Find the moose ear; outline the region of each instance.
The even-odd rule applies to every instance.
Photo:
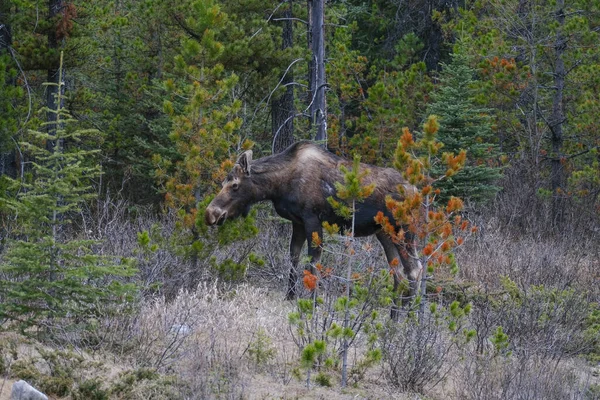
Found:
[[[252,154],[253,154],[252,150],[247,150],[239,156],[237,162],[240,166],[246,175],[250,176],[250,166],[252,159]]]

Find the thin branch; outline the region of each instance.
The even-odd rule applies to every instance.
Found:
[[[266,22],[274,21],[276,22],[289,20],[294,21],[298,21],[307,25],[308,25],[308,22],[304,20],[297,18],[292,17],[282,18],[272,18],[276,11],[284,4],[289,2],[286,0],[282,2],[281,2],[272,12],[267,19]],[[252,39],[261,32],[263,28],[261,27],[250,37],[250,41]]]
[[[288,1],[284,1],[280,3],[279,3],[272,12],[267,19],[266,22],[269,22],[275,13],[283,4],[287,2]],[[261,26],[254,34],[253,33],[249,39],[250,40],[251,40],[260,33],[263,29]]]
[[[285,120],[279,127],[276,132],[273,138],[272,145],[272,154],[275,154],[275,144],[278,136],[282,128],[292,119],[299,116],[303,116],[306,114],[302,113],[298,113],[293,115],[292,115]]]
[[[271,97],[281,84],[282,83],[291,67],[297,62],[303,60],[303,58],[300,58],[293,61],[289,65],[277,84],[273,90],[258,103],[255,109],[250,122],[251,124],[255,119],[257,114],[263,103],[269,104],[270,100]],[[287,86],[293,84],[297,84],[293,82],[291,82],[286,84],[283,86]]]
[[[335,27],[348,28],[348,25],[337,24],[331,23],[325,23],[324,26],[330,26]]]
[[[300,22],[306,25],[308,25],[308,22],[299,18],[293,17],[288,17],[286,18],[273,18],[272,21],[286,21],[288,20]]]
[[[178,26],[182,29],[189,35],[193,38],[201,42],[202,36],[193,31],[192,29],[188,27],[186,23],[182,20],[182,18],[174,13],[171,13],[172,18],[174,19]]]
[[[23,77],[24,83],[27,90],[29,103],[27,115],[25,119],[26,123],[29,119],[31,114],[32,108],[32,99],[30,87],[27,80],[27,77],[20,64],[16,56],[14,49],[10,46],[9,49],[12,58],[16,64],[19,70]]]
[[[542,158],[543,161],[555,161],[563,159],[567,160],[570,159],[575,158],[588,153],[594,150],[599,150],[600,146],[596,146],[583,150],[577,153],[569,155],[570,156],[553,157],[547,156]]]
[[[577,68],[578,67],[584,62],[582,61],[584,60],[580,59],[576,61],[573,66],[566,71],[565,76],[565,77],[570,74],[570,72]]]
[[[303,58],[299,58],[291,62],[282,76],[277,84],[269,94],[266,99],[266,103],[268,104],[269,103],[271,98],[274,93],[279,87],[280,86],[287,75],[292,66],[296,63],[302,60],[303,60]]]
[[[327,83],[324,83],[317,87],[314,93],[313,94],[311,101],[305,110],[305,112],[309,111],[313,104],[316,96],[316,94],[321,88],[325,87],[329,87],[331,86]]]

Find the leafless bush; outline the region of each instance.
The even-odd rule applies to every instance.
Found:
[[[576,293],[572,290],[559,291],[533,287],[525,292],[523,297],[511,307],[505,308],[500,314],[499,322],[503,327],[515,351],[537,354],[543,359],[559,360],[568,355],[574,355],[589,350],[590,345],[584,336],[585,322],[591,312],[588,299],[584,296]]]
[[[164,297],[156,298],[143,308],[140,314],[137,318],[131,342],[131,349],[134,353],[134,361],[138,367],[153,368],[159,370],[164,370],[173,364],[179,362],[185,355],[185,343],[199,322],[195,309],[200,306],[200,300],[195,296],[182,292],[171,303],[167,303]]]
[[[546,189],[550,187],[549,176],[543,173],[538,166],[523,162],[513,164],[504,170],[504,178],[499,184],[502,188],[495,201],[490,204],[486,215],[497,219],[504,230],[511,230],[518,235],[524,234],[547,237],[551,236],[564,237],[587,236],[595,235],[597,239],[600,234],[598,227],[600,220],[597,210],[598,202],[597,194],[592,196],[583,197],[563,195],[562,201],[564,205],[563,217],[559,219],[552,211],[552,194]]]
[[[504,178],[499,184],[502,189],[490,207],[491,213],[498,218],[503,227],[508,227],[520,232],[546,231],[551,224],[551,213],[550,204],[538,196],[538,191],[545,183],[534,166],[529,166],[517,163],[504,170]]]
[[[233,286],[226,290],[217,282],[201,284],[195,292],[182,291],[170,302],[161,297],[144,306],[132,330],[128,353],[136,367],[150,367],[164,373],[175,373],[190,389],[196,398],[244,398],[248,382],[248,371],[253,369],[254,357],[250,356],[256,340],[263,340],[272,352],[272,356],[267,358],[263,367],[279,379],[290,381],[291,369],[287,362],[288,355],[280,349],[291,344],[285,338],[285,320],[287,313],[278,302],[273,302],[271,294],[266,290],[244,285]]]
[[[513,353],[534,355],[549,362],[561,360],[568,356],[585,353],[593,348],[594,342],[585,332],[587,321],[593,311],[593,307],[587,296],[571,289],[567,290],[549,289],[542,286],[532,286],[522,290],[513,285],[511,281],[507,281],[503,291],[486,292],[482,290],[472,297],[473,310],[470,320],[476,332],[477,351],[481,353],[489,349],[488,339],[497,327],[501,327],[508,336],[509,348]]]
[[[428,312],[420,318],[409,316],[399,323],[388,324],[382,336],[381,343],[383,355],[383,369],[388,383],[402,390],[423,393],[439,384],[448,374],[452,368],[455,354],[452,350],[457,345],[456,335],[464,335],[458,327],[449,331],[445,316],[435,313]]]
[[[185,367],[180,376],[188,383],[195,398],[210,398],[235,399],[245,398],[248,382],[242,374],[243,370],[239,345],[235,341],[231,342],[226,338],[221,337],[222,332],[212,331],[205,335],[202,341],[202,345],[191,348]]]
[[[543,399],[548,400],[579,399],[584,400],[593,399],[592,384],[589,375],[581,376],[581,367],[567,366],[562,364],[547,362],[547,360],[536,357],[508,357],[486,353],[485,355],[469,354],[458,366],[454,373],[456,377],[453,392],[453,398],[463,400],[534,400]]]
[[[260,285],[267,285],[274,288],[278,288],[283,291],[288,280],[291,263],[289,252],[289,243],[291,236],[291,224],[274,217],[272,212],[264,211],[259,213],[257,220],[257,224],[260,230],[257,238],[253,243],[253,250],[259,254],[264,260],[265,264],[260,268],[254,267],[248,269],[248,276],[252,282],[256,282]]]
[[[192,267],[190,260],[183,256],[175,244],[176,232],[175,225],[176,219],[173,213],[157,214],[153,210],[139,207],[132,208],[128,202],[122,199],[107,196],[98,200],[89,208],[83,211],[79,231],[88,238],[101,242],[96,253],[135,259],[139,272],[137,277],[144,294],[159,292],[171,298],[175,296],[180,288],[185,287]],[[151,245],[155,246],[151,252],[139,245],[138,235],[146,230],[151,237]]]
[[[526,235],[518,236],[513,231],[502,228],[493,220],[482,220],[475,222],[480,228],[480,233],[472,238],[457,254],[462,279],[492,288],[501,287],[501,277],[508,277],[521,288],[526,288],[532,285],[542,285],[559,289],[576,288],[588,292],[596,299],[600,299],[600,289],[596,283],[600,277],[600,242],[593,237],[559,238]]]
[[[252,240],[239,241],[229,245],[222,245],[216,241],[212,243],[205,243],[205,249],[210,249],[209,253],[203,252],[202,257],[194,256],[192,249],[193,238],[190,233],[177,228],[178,217],[172,209],[158,215],[154,210],[137,207],[132,212],[127,201],[107,198],[98,201],[94,208],[86,209],[81,218],[81,230],[89,238],[101,241],[97,253],[134,258],[139,272],[137,277],[144,295],[164,295],[168,300],[176,297],[180,289],[194,291],[199,283],[213,281],[217,278],[217,272],[213,270],[213,256],[217,264],[228,257],[239,263],[245,259],[255,246],[256,242]],[[144,235],[147,243],[143,244],[140,235]]]

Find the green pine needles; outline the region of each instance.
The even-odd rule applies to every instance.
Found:
[[[492,126],[490,111],[477,105],[475,101],[474,70],[469,66],[466,56],[459,53],[454,53],[450,64],[443,64],[443,70],[439,78],[441,84],[433,94],[433,102],[428,109],[427,115],[437,115],[439,124],[438,138],[440,142],[444,144],[443,151],[459,154],[462,149],[467,150],[468,162],[457,174],[437,182],[435,186],[442,189],[441,200],[447,200],[452,196],[479,202],[484,202],[492,198],[500,188],[495,184],[501,177],[501,169],[498,165],[500,154]]]
[[[52,113],[54,117],[42,124],[42,130],[30,130],[20,145],[29,159],[29,169],[22,180],[12,180],[11,184],[16,194],[13,198],[4,200],[4,207],[14,215],[17,228],[7,246],[0,267],[0,317],[14,321],[22,331],[32,326],[47,327],[58,324],[63,328],[76,323],[83,323],[100,313],[105,314],[132,297],[136,287],[125,279],[134,275],[135,269],[129,260],[96,254],[98,241],[72,238],[73,218],[77,216],[85,202],[95,197],[91,185],[91,180],[100,176],[101,172],[99,165],[93,163],[97,150],[84,148],[82,139],[98,131],[77,129],[76,122],[63,106],[65,99],[63,92],[62,53],[59,83],[47,83],[58,87],[55,110],[41,109],[46,113]]]

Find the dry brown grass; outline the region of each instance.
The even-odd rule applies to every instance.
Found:
[[[254,266],[248,270],[246,283],[235,285],[204,279],[197,288],[190,289],[185,281],[192,265],[165,247],[148,257],[136,251],[136,233],[141,230],[149,230],[156,221],[148,216],[128,221],[116,206],[116,215],[105,214],[98,224],[89,229],[91,235],[106,240],[102,252],[138,257],[141,281],[147,283],[168,279],[169,293],[167,297],[148,290],[140,304],[139,312],[130,317],[108,317],[101,322],[93,347],[85,348],[86,342],[72,340],[82,354],[93,348],[96,360],[111,366],[100,377],[107,387],[124,378],[123,371],[158,371],[165,380],[138,380],[124,398],[133,399],[157,398],[286,399],[418,399],[476,399],[480,398],[527,399],[549,398],[594,399],[586,390],[600,384],[599,378],[592,376],[590,364],[574,358],[579,351],[565,346],[571,333],[576,334],[581,316],[572,311],[568,325],[556,318],[557,326],[545,326],[541,331],[532,317],[527,324],[519,324],[519,314],[500,308],[491,313],[488,302],[473,302],[474,310],[468,320],[469,328],[478,330],[479,340],[464,346],[454,346],[443,368],[449,375],[436,386],[424,385],[424,395],[404,393],[387,381],[381,364],[371,367],[357,386],[342,390],[339,386],[339,371],[330,371],[332,387],[306,386],[300,364],[299,350],[289,329],[288,316],[296,307],[283,299],[289,264],[287,249],[289,226],[270,220],[261,221],[261,232],[252,249],[263,257],[267,263],[261,268]],[[503,277],[509,277],[520,289],[527,290],[534,284],[557,290],[573,289],[590,303],[600,301],[600,246],[596,246],[597,238],[518,235],[493,220],[483,220],[479,225],[482,233],[471,238],[458,254],[460,273],[455,282],[458,292],[447,294],[446,299],[472,301],[474,293],[506,298],[502,284]],[[498,324],[504,324],[512,333],[513,354],[496,354],[489,338]],[[378,244],[371,243],[375,250],[358,256],[361,265],[386,266]],[[544,299],[533,296],[519,311],[543,310]],[[351,363],[360,359],[366,348],[362,334],[351,352]],[[218,249],[222,256],[246,250],[234,247]],[[168,238],[173,222],[157,221],[165,227],[161,234]],[[332,266],[339,261],[326,253],[324,263]],[[441,331],[434,336],[446,341],[448,332]],[[547,343],[552,343],[552,352],[543,353]],[[381,309],[383,323],[388,309]],[[562,333],[554,342],[552,332]],[[519,332],[520,325],[527,326],[528,331]],[[568,306],[578,307],[576,302],[566,302]],[[168,275],[167,271],[177,271],[178,275]],[[437,274],[445,279],[450,278],[448,274]],[[436,299],[444,303],[443,295]]]
[[[166,303],[164,299],[156,299],[142,310],[136,330],[137,338],[136,350],[131,356],[132,361],[143,367],[153,366],[166,373],[175,374],[196,398],[325,398],[339,399],[352,398],[406,398],[404,394],[387,392],[377,380],[381,378],[376,373],[363,387],[345,390],[314,387],[308,390],[302,381],[294,377],[294,370],[299,364],[299,352],[288,329],[287,316],[293,309],[292,304],[282,300],[284,292],[272,291],[249,285],[239,285],[226,291],[216,283],[201,285],[195,293],[181,291],[174,301]],[[259,362],[250,349],[257,340],[263,341],[264,351],[272,350],[271,356],[266,356]],[[178,328],[185,330],[183,334],[176,333]]]
[[[264,257],[266,264],[262,269],[250,269],[247,274],[251,284],[229,286],[216,282],[204,283],[195,291],[181,291],[170,301],[158,297],[145,304],[131,331],[136,350],[129,355],[132,365],[157,368],[164,373],[175,374],[185,387],[185,393],[200,393],[203,397],[238,398],[415,398],[415,395],[400,392],[386,382],[380,366],[371,370],[358,388],[340,392],[337,375],[332,376],[333,388],[307,388],[298,377],[299,351],[289,332],[287,315],[295,309],[291,303],[283,301],[288,269],[287,243],[289,228],[273,221],[264,221],[254,250]],[[570,288],[585,291],[588,301],[598,301],[600,290],[597,285],[600,268],[600,249],[593,238],[558,238],[550,236],[517,235],[493,221],[480,222],[481,233],[471,239],[458,253],[460,268],[459,284],[496,294],[502,292],[502,277],[508,277],[524,290],[536,284],[561,290]],[[554,369],[543,369],[531,359],[523,360],[515,356],[499,360],[476,354],[476,344],[457,350],[449,359],[454,360],[447,379],[426,392],[430,398],[477,398],[467,391],[474,385],[483,385],[491,399],[500,391],[494,382],[503,377],[514,377],[504,389],[506,398],[558,398],[566,393],[574,399],[585,399],[585,388],[599,384],[589,373],[589,364],[572,362],[569,354],[561,354]],[[259,360],[251,354],[251,347],[261,341],[264,350],[273,352]],[[488,329],[480,332],[486,349],[490,349],[489,338],[499,321],[492,321]],[[369,265],[385,265],[380,250],[369,255]],[[471,328],[479,329],[475,311],[470,318]],[[358,344],[354,354],[357,359],[365,348]],[[235,247],[220,250],[226,253],[235,253]],[[528,397],[522,397],[516,393],[528,393]],[[486,313],[481,309],[478,316]]]
[[[519,235],[491,223],[481,226],[483,232],[472,238],[458,254],[462,279],[481,285],[495,287],[499,286],[499,278],[506,275],[522,287],[533,285],[543,285],[560,288],[577,287],[592,291],[597,298],[600,294],[600,289],[596,283],[600,280],[600,247],[597,240],[591,237],[581,237],[558,239],[554,237]]]

